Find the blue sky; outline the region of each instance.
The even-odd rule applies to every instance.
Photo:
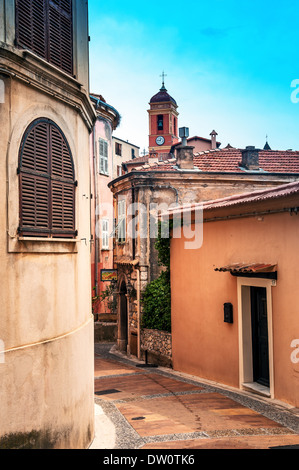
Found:
[[[179,127],[189,127],[191,135],[207,137],[214,128],[223,147],[229,143],[237,148],[249,145],[264,147],[267,134],[270,146],[274,149],[288,149],[299,150],[299,103],[292,102],[291,95],[296,89],[291,87],[291,83],[299,77],[298,19],[299,5],[297,1],[286,0],[282,2],[265,0],[192,1],[186,2],[174,0],[143,2],[132,0],[119,0],[109,1],[89,0],[90,32],[90,80],[92,92],[102,94],[108,103],[116,108],[122,116],[121,126],[114,132],[117,136],[138,145],[141,149],[148,148],[148,111],[150,98],[160,90],[162,70],[166,73],[165,86],[179,105]]]

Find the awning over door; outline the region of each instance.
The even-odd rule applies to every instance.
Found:
[[[251,277],[267,277],[276,279],[277,275],[277,264],[255,263],[248,264],[244,263],[240,264],[236,263],[234,264],[215,268],[215,271],[222,272],[229,272],[233,275],[238,276],[243,276],[247,275]]]

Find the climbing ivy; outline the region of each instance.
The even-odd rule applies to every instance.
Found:
[[[159,264],[164,267],[164,269],[158,278],[147,285],[143,293],[142,300],[143,309],[142,324],[142,328],[158,329],[156,330],[171,332],[171,297],[170,274],[170,241],[171,239],[169,233],[172,227],[170,224],[169,228],[159,221],[158,228],[158,237],[156,241],[155,246],[158,252],[158,256]]]

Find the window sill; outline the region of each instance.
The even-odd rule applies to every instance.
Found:
[[[78,253],[78,242],[81,241],[77,239],[53,238],[31,237],[8,237],[8,253],[51,253],[55,254]]]
[[[17,239],[22,242],[30,241],[39,242],[46,242],[55,243],[59,242],[76,243],[80,240],[76,239],[62,238],[53,238],[35,237],[18,237]]]

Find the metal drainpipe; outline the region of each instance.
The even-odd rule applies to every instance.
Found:
[[[94,180],[95,196],[94,200],[95,214],[95,230],[94,251],[94,264],[95,286],[95,294],[97,297],[98,293],[98,244],[97,229],[100,229],[97,225],[98,216],[97,213],[97,203],[98,199],[97,182],[97,177],[96,156],[95,138],[96,122],[93,131],[93,158],[94,176]]]
[[[137,330],[138,334],[137,336],[138,340],[137,349],[137,355],[138,359],[141,359],[141,321],[140,302],[140,268],[138,265],[137,272]]]
[[[132,225],[132,255],[133,261],[135,258],[135,253],[136,255],[135,248],[135,237],[136,233],[135,232],[135,227],[133,223]],[[135,190],[133,186],[132,191],[132,202],[134,208],[135,200]]]

